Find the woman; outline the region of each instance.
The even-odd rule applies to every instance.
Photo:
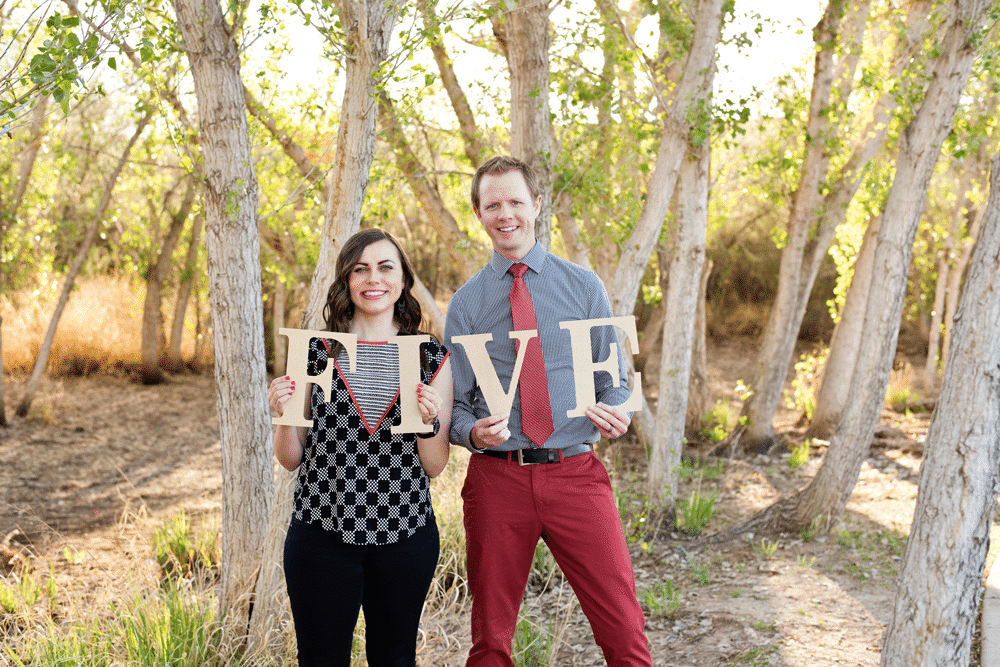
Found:
[[[275,456],[286,469],[298,471],[291,522],[285,542],[284,566],[301,667],[350,665],[353,631],[360,609],[364,608],[367,660],[371,667],[414,665],[418,622],[439,554],[439,537],[429,495],[429,480],[445,469],[449,454],[448,436],[452,402],[452,379],[447,350],[437,342],[421,344],[421,384],[415,387],[399,387],[398,346],[387,342],[396,335],[417,335],[422,310],[410,291],[414,283],[413,270],[397,241],[383,230],[371,229],[354,234],[343,246],[324,310],[327,331],[357,334],[358,343],[353,373],[342,344],[313,338],[309,348],[308,374],[320,375],[331,357],[337,365],[330,397],[314,384],[304,412],[312,427],[278,426],[274,438]],[[432,433],[391,434],[391,425],[400,423],[400,393],[404,391],[415,392],[423,424],[434,424]],[[273,380],[268,391],[270,406],[280,415],[296,388],[288,376]]]

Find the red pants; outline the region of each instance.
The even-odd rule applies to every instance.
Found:
[[[576,595],[610,667],[652,667],[644,627],[644,615],[638,603],[633,570],[607,471],[593,452],[566,458],[563,462],[527,466],[481,455],[472,455],[462,493],[467,544],[467,566],[473,601],[471,623],[473,644],[465,667],[512,667],[511,646],[537,540],[543,536]]]

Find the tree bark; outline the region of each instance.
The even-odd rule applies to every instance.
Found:
[[[286,326],[285,321],[285,312],[287,305],[287,293],[284,278],[280,275],[276,275],[274,295],[272,306],[272,336],[274,343],[274,352],[273,375],[278,376],[284,375],[286,371],[287,353],[287,341],[283,341],[279,331]]]
[[[173,0],[179,30],[192,72],[198,104],[203,164],[207,255],[221,442],[223,487],[221,613],[226,618],[224,646],[257,648],[254,635],[247,636],[251,607],[258,613],[265,605],[261,596],[254,597],[260,565],[260,546],[265,535],[273,485],[271,427],[267,405],[259,242],[257,230],[258,193],[240,73],[240,50],[216,0]]]
[[[954,339],[955,350],[944,374],[938,404],[926,439],[914,519],[906,548],[893,611],[881,656],[881,667],[930,667],[936,665],[968,665],[980,600],[994,506],[1000,489],[1000,155],[993,160],[990,201],[961,301]]]
[[[176,213],[170,215],[170,224],[155,261],[149,268],[146,274],[146,292],[144,301],[141,334],[140,374],[143,384],[157,384],[163,381],[164,377],[160,367],[160,348],[159,341],[162,301],[162,287],[166,279],[170,268],[172,256],[180,237],[184,224],[189,216],[195,199],[196,189],[194,183],[189,183],[179,209]],[[170,203],[165,201],[164,208]]]
[[[805,489],[776,503],[727,533],[729,537],[748,532],[799,531],[814,526],[828,531],[840,517],[852,492],[869,448],[882,407],[894,358],[914,241],[930,180],[944,140],[949,131],[975,56],[975,49],[970,40],[980,25],[987,0],[959,0],[952,15],[946,19],[946,29],[925,98],[901,137],[895,177],[885,205],[875,247],[872,277],[856,364],[849,390],[850,400],[842,414],[822,464],[814,478]]]
[[[0,315],[0,427],[7,428],[9,425],[6,415],[5,401],[4,398],[5,394],[4,385],[4,370],[2,362],[2,331],[3,319]]]
[[[695,331],[695,317],[703,264],[705,259],[708,206],[710,145],[707,139],[700,146],[692,148],[692,155],[683,160],[680,177],[679,213],[676,238],[669,267],[660,267],[669,271],[667,291],[663,296],[665,312],[662,340],[670,343],[662,347],[659,373],[656,429],[652,444],[648,469],[648,486],[650,496],[663,503],[669,513],[674,513],[679,481],[678,470],[682,455],[687,414],[688,392]]]
[[[542,197],[542,206],[535,223],[535,236],[545,249],[550,250],[553,203],[552,175],[556,156],[549,110],[549,13],[550,9],[548,0],[516,3],[505,15],[504,34],[506,41],[506,56],[510,74],[511,104],[511,154],[531,165],[536,174]]]
[[[946,301],[945,330],[943,339],[941,361],[942,366],[946,365],[950,351],[950,342],[959,300],[960,286],[971,258],[972,251],[978,237],[985,210],[980,208],[973,216],[973,220],[967,238],[963,239],[962,249],[956,262],[955,268],[950,274],[948,292],[948,297]]]
[[[69,299],[72,288],[93,243],[94,239],[109,205],[118,179],[128,160],[130,154],[145,128],[152,119],[155,110],[150,108],[144,117],[140,119],[134,132],[106,183],[101,199],[95,211],[73,262],[68,271],[31,375],[25,386],[24,393],[15,414],[20,417],[27,416],[45,369],[61,316]]]
[[[833,432],[847,402],[863,330],[862,326],[871,284],[875,249],[879,228],[884,220],[880,215],[870,221],[853,268],[853,273],[844,304],[833,334],[822,373],[822,381],[817,395],[814,416],[806,435],[811,438],[828,439]]]
[[[686,423],[686,432],[696,434],[701,429],[701,418],[709,412],[711,395],[707,367],[707,327],[706,298],[708,282],[713,268],[713,261],[707,258],[703,265],[699,285],[691,361],[691,374],[689,382]]]

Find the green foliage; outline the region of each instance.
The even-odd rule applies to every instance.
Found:
[[[633,479],[629,479],[626,483],[616,484],[614,489],[615,499],[622,522],[623,531],[629,544],[646,544],[653,540],[660,517],[660,511],[652,504],[643,487]]]
[[[683,530],[690,535],[699,536],[715,514],[715,503],[719,494],[717,490],[703,495],[700,488],[693,489],[681,505],[681,514],[683,518]]]
[[[805,416],[807,420],[811,420],[815,410],[816,393],[818,386],[819,371],[825,360],[825,355],[817,352],[811,354],[803,353],[795,365],[795,376],[791,384],[791,390],[785,390],[785,397],[787,406],[800,412]]]
[[[552,623],[550,619],[547,628],[535,623],[526,615],[522,613],[519,617],[514,636],[511,649],[511,656],[516,667],[549,667],[551,663],[552,648],[554,643],[554,637],[552,633]]]
[[[180,513],[157,529],[154,536],[154,545],[157,563],[166,578],[185,578],[211,576],[218,570],[221,554],[218,527],[208,521],[195,531],[184,511]]]
[[[699,480],[717,480],[721,478],[725,470],[725,463],[721,460],[716,460],[706,465],[701,462],[689,458],[682,458],[678,471],[679,480],[686,481],[693,479],[696,475]]]
[[[788,464],[791,469],[797,469],[809,461],[811,449],[811,441],[808,439],[793,447],[788,463]]]
[[[202,603],[181,586],[169,586],[154,598],[135,599],[117,610],[117,621],[122,646],[129,662],[138,665],[174,665],[178,667],[197,667],[218,664],[221,632],[215,614],[215,605]]]
[[[774,555],[779,547],[779,543],[770,541],[762,537],[759,543],[760,544],[754,543],[753,546],[754,551],[762,558],[768,558]]]
[[[701,417],[702,424],[701,435],[711,442],[718,442],[724,439],[730,430],[730,406],[728,397],[724,397],[717,401],[709,412]]]
[[[107,0],[96,6],[83,5],[85,22],[79,16],[56,11],[49,13],[54,3],[39,3],[32,11],[17,5],[9,9],[18,27],[11,35],[12,39],[5,48],[5,68],[0,77],[0,134],[7,134],[24,123],[30,111],[40,99],[50,95],[67,115],[71,101],[79,98],[87,86],[85,69],[96,67],[103,62],[111,44],[106,35],[117,36],[135,19],[135,4],[119,0]],[[99,83],[95,89],[98,94],[103,94],[103,87]]]
[[[640,603],[650,616],[656,617],[671,616],[679,610],[685,604],[680,600],[679,593],[674,587],[673,579],[667,578],[666,579],[654,582],[651,587],[638,589],[638,597]]]

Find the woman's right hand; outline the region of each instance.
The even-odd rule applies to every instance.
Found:
[[[270,384],[268,391],[268,399],[270,407],[276,412],[279,417],[283,416],[283,410],[284,406],[290,399],[295,391],[295,382],[288,375],[275,378]]]

